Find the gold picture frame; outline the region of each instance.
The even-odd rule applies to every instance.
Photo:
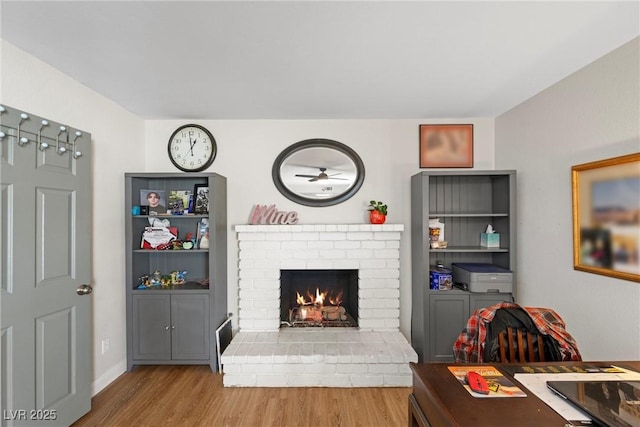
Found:
[[[571,170],[572,178],[573,246],[574,269],[621,279],[640,282],[640,152],[622,156],[573,166]]]

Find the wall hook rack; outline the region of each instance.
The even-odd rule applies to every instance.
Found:
[[[4,152],[8,157],[13,151],[12,146],[26,147],[33,141],[43,155],[46,150],[55,144],[55,150],[60,155],[70,152],[72,159],[78,159],[84,155],[78,147],[83,140],[90,139],[90,134],[48,120],[13,108],[5,105],[0,105],[0,114],[2,118],[0,125],[0,143],[7,144],[8,150]]]

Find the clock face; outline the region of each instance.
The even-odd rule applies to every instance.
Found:
[[[202,171],[211,165],[217,153],[217,148],[215,140],[212,134],[207,129],[198,125],[190,124],[179,127],[171,136],[168,145],[168,152],[170,160],[178,169],[189,172]]]

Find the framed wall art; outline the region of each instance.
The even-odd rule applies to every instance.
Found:
[[[419,141],[420,161],[420,168],[473,168],[473,124],[446,124],[438,125],[426,124],[419,126],[420,142]]]
[[[640,152],[628,155],[572,166],[573,249],[574,269],[632,281],[640,282]]]

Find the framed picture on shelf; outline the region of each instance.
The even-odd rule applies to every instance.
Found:
[[[177,215],[183,214],[186,211],[188,214],[191,194],[191,190],[171,190],[169,193],[169,208],[172,214]]]
[[[198,223],[198,227],[196,237],[196,247],[199,249],[209,249],[209,224],[207,218],[202,218]]]
[[[622,279],[640,282],[640,153],[639,153],[572,166],[573,247],[574,269]]]
[[[208,185],[202,184],[195,184],[193,194],[194,202],[193,213],[198,214],[208,214],[209,210],[209,189]]]
[[[167,214],[167,201],[164,190],[144,189],[140,189],[140,206],[148,206],[149,213],[162,214]]]
[[[426,124],[419,126],[419,133],[420,137],[419,146],[419,156],[420,168],[473,168],[473,124]]]

